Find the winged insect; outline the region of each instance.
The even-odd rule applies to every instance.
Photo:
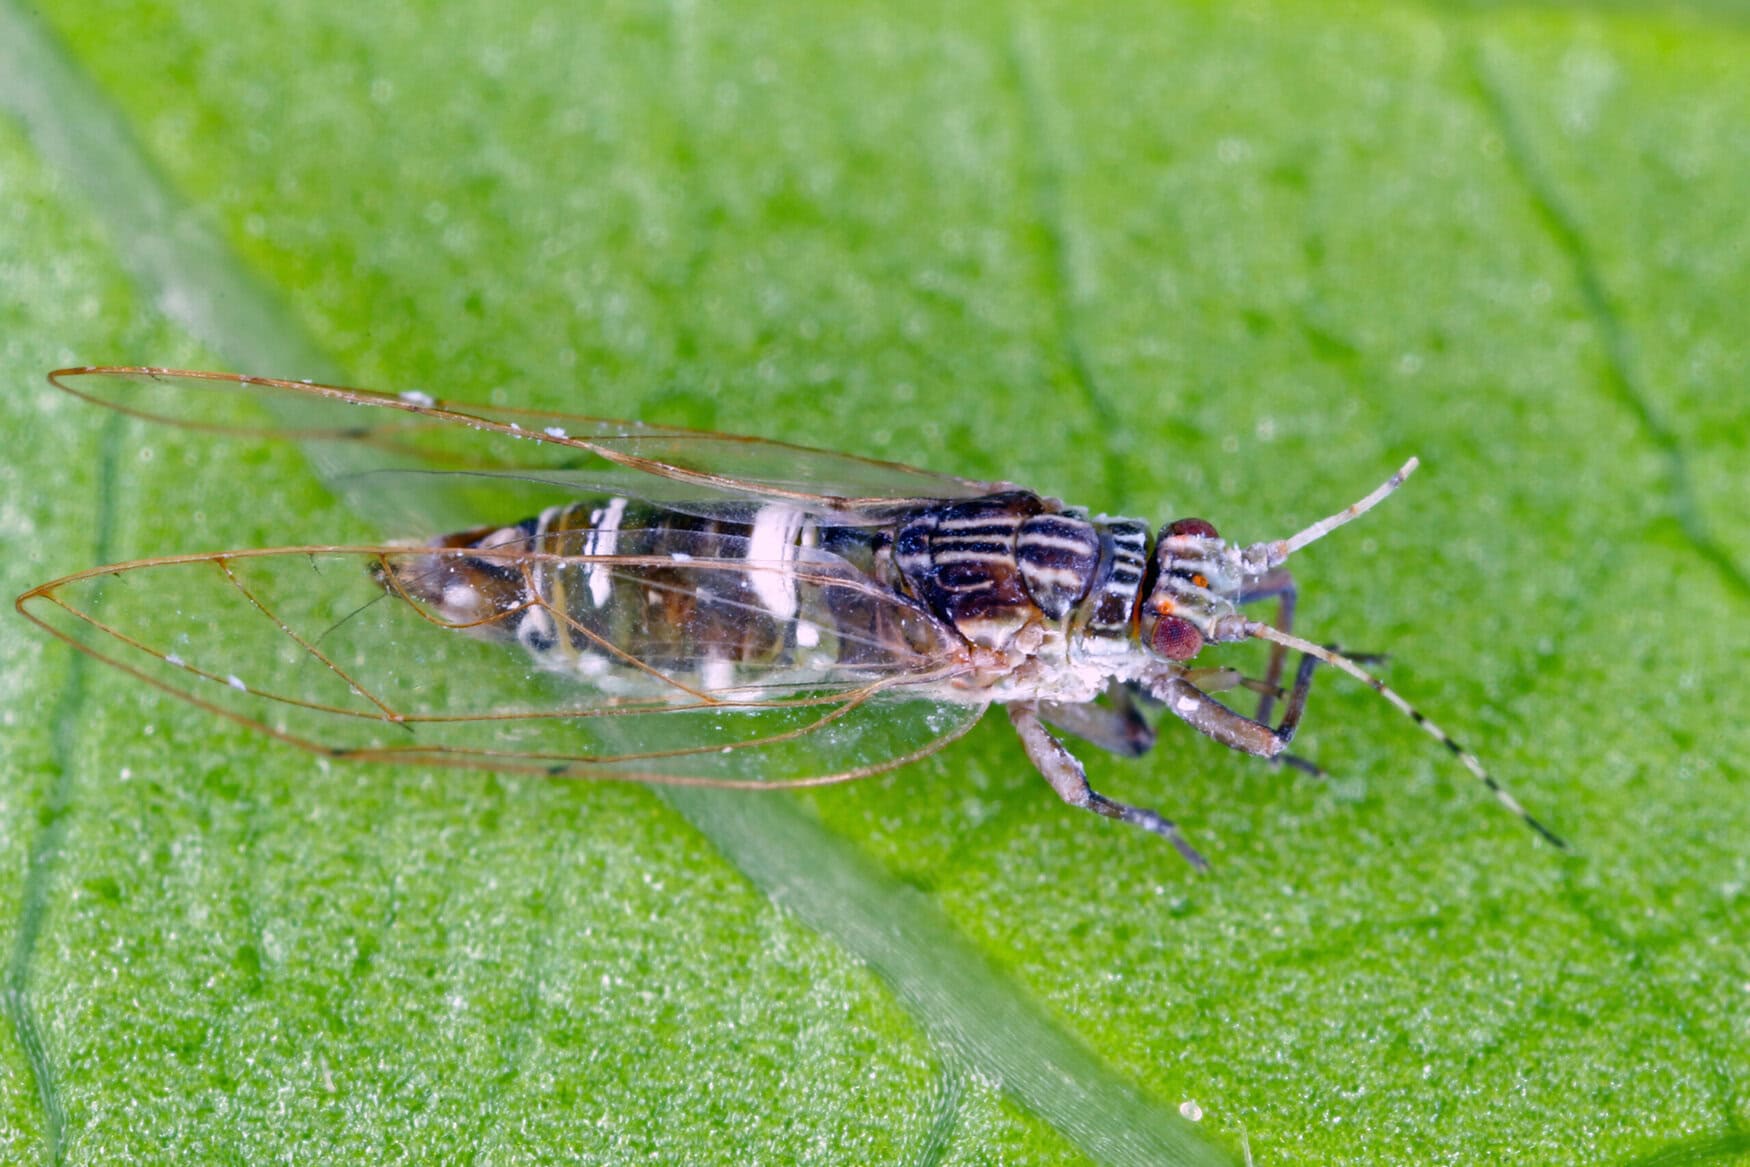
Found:
[[[1156,736],[1141,707],[1156,704],[1227,747],[1317,771],[1289,752],[1319,663],[1350,673],[1407,714],[1541,836],[1560,845],[1469,752],[1353,658],[1293,634],[1296,585],[1285,564],[1293,554],[1378,505],[1417,468],[1414,458],[1362,499],[1284,539],[1229,543],[1203,518],[1178,518],[1155,530],[1141,520],[1093,514],[1019,487],[751,438],[232,374],[92,366],[51,374],[59,389],[134,416],[231,436],[298,441],[355,507],[414,540],[174,555],[88,569],[24,592],[18,609],[62,640],[191,703],[325,756],[625,780],[763,788],[843,782],[919,760],[964,734],[992,704],[1003,706],[1029,758],[1064,801],[1164,836],[1194,865],[1204,861],[1165,816],[1097,793],[1059,732],[1126,756],[1146,753]],[[1192,664],[1207,646],[1254,640],[1273,646],[1262,678]],[[1260,694],[1253,716],[1237,711],[1216,694],[1245,687]],[[1252,620],[1242,608],[1275,599],[1274,621]],[[1288,654],[1300,654],[1290,684],[1282,685]]]

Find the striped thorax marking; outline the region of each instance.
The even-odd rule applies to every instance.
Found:
[[[1015,556],[1028,591],[1043,613],[1052,620],[1061,620],[1086,596],[1092,584],[1100,561],[1101,539],[1093,524],[1078,514],[1037,514],[1019,525],[1015,543]]]
[[[915,595],[973,642],[1002,649],[1027,624],[1077,624],[1096,655],[1123,654],[1131,649],[1132,620],[1147,561],[1148,530],[1133,520],[1091,520],[1080,510],[1063,510],[1028,492],[1013,492],[931,508],[903,524],[895,539],[894,563]]]
[[[1035,608],[1027,590],[1017,558],[1016,535],[1024,522],[1044,509],[1043,501],[1029,492],[1011,492],[929,508],[902,524],[895,537],[893,560],[910,591],[974,643],[1002,648],[1028,621]]]
[[[1108,656],[1127,655],[1131,650],[1133,621],[1147,564],[1150,535],[1148,527],[1140,521],[1121,518],[1102,519],[1101,561],[1097,582],[1083,606],[1086,615],[1078,642],[1079,651],[1088,656]]]

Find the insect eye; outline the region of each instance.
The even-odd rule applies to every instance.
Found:
[[[1219,538],[1216,528],[1206,520],[1198,518],[1184,518],[1170,523],[1163,532],[1163,537],[1178,536],[1198,536],[1210,538]]]
[[[1169,660],[1184,661],[1195,657],[1203,646],[1204,637],[1195,624],[1185,618],[1174,616],[1165,616],[1157,622],[1150,637],[1151,645],[1155,653]]]

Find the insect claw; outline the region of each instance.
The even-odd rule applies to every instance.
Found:
[[[1286,766],[1306,774],[1315,779],[1322,781],[1329,781],[1331,774],[1321,766],[1309,759],[1293,754],[1283,754],[1271,760],[1274,764]]]
[[[1200,872],[1208,872],[1211,868],[1210,863],[1180,834],[1176,830],[1165,836],[1193,868]]]
[[[1179,830],[1175,823],[1156,812],[1145,808],[1127,806],[1123,804],[1111,804],[1122,808],[1121,820],[1155,834],[1169,841],[1185,860],[1198,871],[1208,871],[1211,865],[1188,841]]]

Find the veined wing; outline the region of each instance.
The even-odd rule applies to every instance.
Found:
[[[472,479],[586,493],[625,493],[671,503],[686,499],[780,502],[847,526],[881,523],[897,512],[942,499],[974,497],[1009,488],[1008,484],[965,479],[874,459],[753,438],[565,414],[443,401],[419,392],[387,393],[233,374],[148,368],[88,367],[53,372],[51,381],[66,392],[131,415],[209,432],[296,441],[308,449],[332,483],[371,510],[383,476],[442,472],[460,476],[440,489],[466,492]],[[628,489],[627,472],[667,481],[670,485]]]
[[[836,662],[800,660],[789,645],[713,677],[710,666],[683,659],[643,625],[593,625],[550,589],[555,573],[572,572],[587,598],[589,572],[608,570],[617,587],[693,595],[762,568],[729,558],[677,562],[666,555],[569,556],[516,549],[380,547],[309,547],[161,558],[89,570],[33,589],[17,601],[26,616],[76,647],[187,701],[296,745],[331,756],[606,779],[749,786],[841,781],[898,766],[934,751],[971,728],[983,707],[938,699],[967,662],[928,617],[831,557],[791,565],[822,614],[836,604],[906,624],[903,636],[842,651],[833,630],[810,647],[831,646]],[[521,599],[468,620],[410,588],[407,581],[484,565],[528,587]],[[553,639],[584,645],[565,666],[530,650],[529,623],[545,623]]]

